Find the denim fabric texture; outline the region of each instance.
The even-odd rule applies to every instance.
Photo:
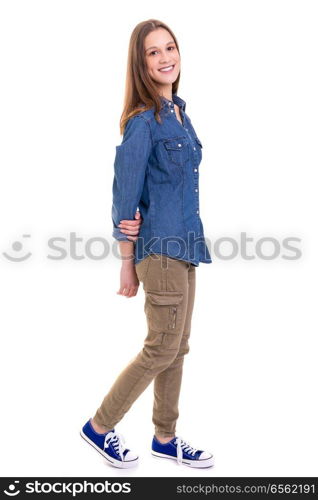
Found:
[[[162,96],[160,115],[163,123],[157,123],[154,114],[154,108],[144,111],[133,117],[127,122],[122,141],[116,148],[114,167],[112,215],[113,229],[112,236],[117,240],[131,241],[117,226],[124,219],[133,220],[138,207],[143,220],[138,237],[134,245],[135,265],[152,253],[158,253],[189,262],[196,266],[201,262],[212,263],[211,255],[205,241],[203,225],[200,216],[199,189],[199,166],[202,159],[202,143],[196,133],[189,117],[185,112],[186,102],[174,93],[171,101]],[[177,119],[174,104],[179,106],[182,124]]]

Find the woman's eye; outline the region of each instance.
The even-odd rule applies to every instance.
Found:
[[[174,46],[170,46],[169,48],[168,46],[168,50],[170,51],[172,50],[169,50],[170,49],[174,50],[176,48]],[[156,50],[151,52],[150,51],[150,55],[152,55],[156,53],[157,51]]]

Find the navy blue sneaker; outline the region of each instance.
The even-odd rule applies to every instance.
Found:
[[[118,433],[113,429],[103,434],[97,433],[93,428],[89,419],[80,431],[80,435],[102,455],[106,458],[109,463],[114,466],[120,468],[129,468],[138,465],[138,456],[124,446],[124,441],[123,436]]]
[[[179,437],[175,437],[165,444],[161,443],[154,434],[152,445],[152,455],[161,458],[176,460],[178,464],[185,464],[191,467],[200,468],[206,468],[214,465],[214,459],[213,455],[205,451],[196,449],[191,446],[185,441]]]

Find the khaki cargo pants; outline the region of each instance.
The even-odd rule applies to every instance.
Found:
[[[155,434],[167,437],[176,435],[176,422],[179,415],[178,404],[181,385],[184,355],[189,352],[189,340],[195,293],[195,266],[188,262],[176,259],[160,254],[151,254],[136,265],[136,270],[139,281],[143,283],[145,298],[144,310],[146,315],[148,330],[142,349],[119,375],[94,416],[96,422],[107,429],[112,429],[123,417],[134,402],[150,383],[154,379],[154,392],[153,421],[155,428]]]

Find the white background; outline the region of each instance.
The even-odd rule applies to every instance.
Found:
[[[27,476],[317,476],[317,107],[317,3],[313,1],[238,1],[162,2],[44,1],[1,1],[0,19],[1,179],[0,187],[1,363],[1,476]],[[119,120],[122,109],[129,36],[136,24],[150,18],[160,19],[172,28],[180,44],[182,74],[178,93],[187,103],[186,110],[203,144],[203,158],[200,168],[200,206],[206,237],[211,243],[213,263],[197,267],[197,289],[189,355],[185,360],[177,433],[194,446],[214,453],[216,465],[212,469],[194,470],[150,456],[152,434],[152,383],[115,428],[125,436],[126,444],[141,455],[137,469],[121,471],[108,466],[103,458],[80,437],[79,430],[95,412],[117,375],[141,348],[146,332],[143,289],[131,300],[116,294],[119,287],[120,261],[111,254],[101,260],[90,258],[85,248],[90,238],[100,238],[113,245],[110,210],[115,146],[120,143]],[[218,239],[226,237],[239,241],[243,232],[254,240],[248,244],[248,255],[255,255],[255,244],[260,238],[273,237],[282,245],[284,237],[300,238],[301,259],[287,260],[281,256],[292,254],[282,248],[277,258],[245,260],[240,253],[229,260],[214,255]],[[51,237],[64,238],[65,259],[51,260],[57,253],[47,247]],[[77,243],[77,260],[69,254],[70,233],[82,239]],[[95,256],[101,255],[104,245],[95,242],[90,248]],[[3,252],[16,258],[32,252],[24,262],[11,262]],[[24,248],[14,251],[14,242],[21,242]]]

